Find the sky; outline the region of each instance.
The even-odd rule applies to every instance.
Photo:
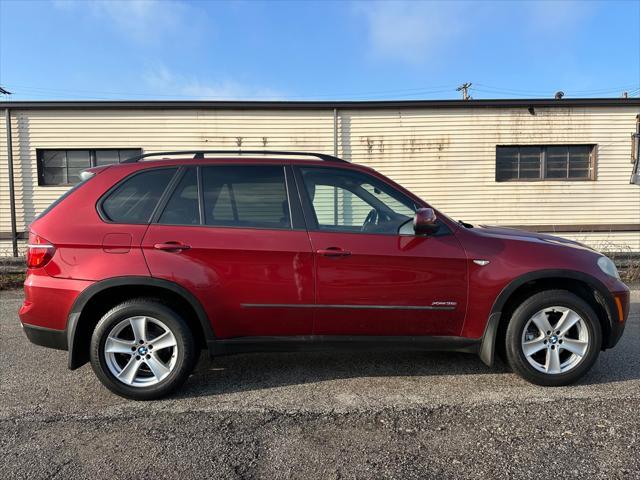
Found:
[[[12,92],[11,100],[205,99],[210,100],[361,100],[461,98],[456,86],[470,81],[472,98],[550,98],[560,89],[568,97],[620,97],[625,90],[631,96],[640,96],[640,0],[596,2],[528,1],[369,2],[351,1],[181,1],[159,0],[105,1],[46,0],[0,0],[0,86]]]

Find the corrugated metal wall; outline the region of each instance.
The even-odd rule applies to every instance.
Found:
[[[338,154],[347,160],[369,165],[394,179],[453,217],[474,223],[513,225],[581,225],[640,224],[640,187],[629,184],[631,140],[638,107],[587,107],[574,108],[536,108],[536,116],[522,108],[456,108],[384,110],[339,110],[338,115]],[[122,147],[143,148],[145,152],[179,149],[207,148],[300,150],[333,153],[333,110],[136,110],[50,109],[46,110],[16,110],[12,112],[17,205],[18,232],[25,231],[29,220],[65,191],[66,187],[38,187],[37,181],[36,148],[89,148]],[[555,143],[580,143],[597,144],[597,181],[495,182],[495,147],[499,144],[550,144]],[[640,251],[640,233],[635,232],[564,234],[597,246]],[[0,232],[10,232],[10,225],[5,128],[0,128]],[[10,243],[2,240],[0,248],[5,254]]]

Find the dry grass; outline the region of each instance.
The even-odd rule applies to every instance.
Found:
[[[640,253],[632,251],[631,248],[614,243],[606,242],[601,242],[597,245],[592,245],[595,249],[613,260],[619,271],[622,280],[626,283],[636,282],[640,281]]]
[[[0,291],[13,289],[17,289],[22,287],[25,277],[25,273],[5,272],[0,272]]]

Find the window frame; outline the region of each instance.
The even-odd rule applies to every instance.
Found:
[[[44,183],[44,175],[45,167],[43,163],[43,156],[45,152],[65,152],[65,159],[67,163],[65,167],[67,171],[67,178],[68,180],[68,161],[66,157],[66,152],[77,151],[89,151],[89,164],[86,168],[93,168],[97,166],[97,157],[96,152],[118,150],[116,151],[131,150],[138,150],[140,155],[143,153],[143,149],[134,147],[107,147],[101,148],[75,147],[73,148],[36,148],[37,179],[38,179],[38,187],[67,187],[76,185],[80,182],[71,182],[51,184],[52,183]],[[121,159],[119,163],[107,164],[108,165],[116,165],[121,163]]]
[[[279,163],[268,163],[242,164],[226,163],[210,163],[181,166],[176,176],[168,185],[164,195],[158,204],[158,208],[151,217],[150,224],[175,227],[216,228],[254,230],[285,231],[306,230],[306,225],[294,176],[290,166]],[[243,168],[248,167],[269,166],[282,168],[284,177],[286,195],[289,206],[290,227],[239,226],[233,225],[206,225],[204,199],[203,168],[219,166]],[[159,221],[167,206],[170,199],[173,195],[183,177],[189,169],[196,169],[199,212],[199,224],[166,224]]]
[[[499,183],[518,182],[542,182],[546,181],[555,182],[573,182],[596,181],[597,156],[598,144],[588,143],[570,144],[562,143],[560,144],[497,144],[495,154],[495,182]],[[576,178],[566,177],[547,177],[547,152],[548,148],[555,148],[558,147],[589,147],[589,159],[588,176]],[[536,148],[540,148],[540,173],[539,177],[533,178],[514,178],[498,179],[498,148],[514,148],[518,149],[518,168],[520,164],[520,148]]]

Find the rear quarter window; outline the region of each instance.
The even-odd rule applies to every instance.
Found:
[[[162,169],[154,169],[134,174],[126,179],[121,183],[102,200],[100,207],[103,215],[107,220],[118,223],[148,223],[165,189],[176,172],[177,168],[166,168]]]

